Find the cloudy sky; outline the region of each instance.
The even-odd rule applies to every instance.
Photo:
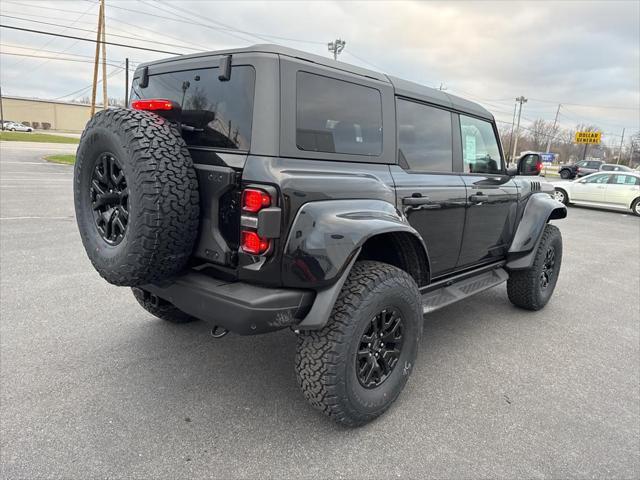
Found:
[[[138,0],[106,0],[108,41],[184,53],[273,42],[327,56],[327,42],[338,37],[347,41],[341,60],[435,87],[442,85],[447,91],[481,103],[501,121],[511,122],[515,96],[523,95],[529,99],[523,110],[524,126],[536,118],[553,119],[559,102],[563,104],[558,122],[569,128],[579,123],[594,123],[605,131],[605,143],[616,144],[624,126],[628,132],[640,130],[640,1],[630,1],[430,2],[373,1],[365,2],[327,1],[293,2]],[[72,99],[90,95],[94,44],[78,40],[40,35],[1,28],[0,82],[3,94],[30,97]],[[53,1],[3,0],[0,4],[1,24],[88,38],[94,37],[98,9],[96,0]],[[124,57],[136,62],[164,58],[167,54],[107,46],[109,96],[124,97]]]

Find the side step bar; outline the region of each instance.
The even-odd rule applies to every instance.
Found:
[[[426,314],[461,300],[465,298],[500,284],[508,279],[508,273],[502,268],[498,268],[473,276],[463,279],[455,283],[441,287],[435,290],[422,294],[423,309],[423,313]]]

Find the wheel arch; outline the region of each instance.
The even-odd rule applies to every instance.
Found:
[[[508,252],[506,268],[513,270],[528,268],[534,260],[535,252],[542,236],[546,224],[551,220],[566,218],[567,214],[567,207],[547,194],[541,192],[533,195],[528,199],[527,203]]]
[[[288,287],[322,290],[336,283],[357,259],[376,260],[391,264],[406,271],[420,284],[428,282],[430,269],[428,252],[424,242],[417,231],[402,217],[391,203],[381,200],[327,200],[307,203],[302,206],[295,217],[284,248],[282,271],[283,284]],[[385,242],[391,242],[393,250],[406,250],[401,253],[384,251]],[[420,266],[411,264],[417,261],[424,262]]]
[[[408,273],[415,281],[419,287],[427,285],[430,281],[430,263],[426,248],[422,240],[417,236],[407,231],[399,231],[395,230],[370,236],[363,244],[357,260],[373,260],[390,264]]]

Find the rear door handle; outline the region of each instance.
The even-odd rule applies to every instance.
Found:
[[[415,206],[416,205],[422,205],[427,204],[432,202],[428,196],[412,196],[410,197],[403,197],[401,202],[405,205]]]
[[[488,200],[488,196],[483,194],[484,193],[480,192],[478,193],[470,196],[469,199],[472,202],[476,203],[480,203],[484,202]]]

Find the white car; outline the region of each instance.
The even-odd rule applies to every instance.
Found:
[[[4,128],[5,130],[14,131],[27,132],[31,132],[33,131],[32,127],[29,127],[16,122],[5,122],[4,124]]]
[[[571,203],[602,208],[608,208],[624,210],[631,210],[634,214],[640,216],[640,173],[632,172],[597,172],[570,182],[554,182],[554,197],[566,205]]]

